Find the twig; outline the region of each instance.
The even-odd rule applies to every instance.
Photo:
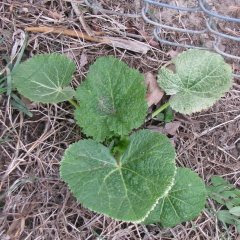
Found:
[[[15,63],[13,67],[12,71],[18,66],[22,59],[25,49],[27,45],[28,40],[28,36],[26,33],[25,38],[23,44],[20,51],[18,55]]]
[[[136,14],[122,13],[115,11],[104,9],[97,4],[92,3],[91,5],[88,0],[84,0],[85,4],[89,7],[104,14],[110,15],[108,14],[110,14],[118,16],[122,16],[132,18],[140,18],[141,16],[141,14]]]
[[[72,7],[76,15],[77,15],[80,22],[82,26],[85,31],[89,36],[93,36],[94,34],[94,33],[86,22],[84,18],[83,14],[80,10],[77,4],[78,3],[72,2],[71,3]]]
[[[115,37],[101,36],[103,37],[90,36],[87,34],[83,33],[79,31],[62,28],[57,28],[44,26],[40,26],[38,27],[29,27],[25,28],[25,31],[29,32],[42,33],[49,33],[62,34],[68,36],[76,37],[93,42],[96,42],[111,45],[114,47],[120,48],[124,49],[143,54],[146,54],[151,48],[148,44],[136,40],[119,38],[120,37]]]
[[[209,129],[207,129],[198,135],[198,137],[201,137],[209,133],[218,128],[233,122],[239,119],[240,117],[240,115],[237,116],[233,119],[220,124],[213,127]]]
[[[107,43],[102,39],[98,37],[90,36],[87,34],[83,33],[79,31],[71,30],[62,28],[48,27],[44,26],[40,26],[38,27],[29,27],[25,28],[25,31],[29,32],[40,33],[50,33],[61,34],[69,36],[76,37],[86,40],[94,42],[105,43]]]

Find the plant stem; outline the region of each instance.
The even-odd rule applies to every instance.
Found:
[[[6,68],[7,78],[7,96],[10,96],[12,91],[12,81],[10,69],[8,67]]]
[[[80,107],[79,106],[78,103],[74,100],[72,99],[67,100],[70,101],[68,102],[72,104],[70,105],[72,105],[76,108]]]
[[[157,115],[168,107],[170,106],[170,102],[169,101],[164,104],[159,108],[152,113],[152,118],[156,117]]]

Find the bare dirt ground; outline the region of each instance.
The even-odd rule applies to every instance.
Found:
[[[234,239],[240,239],[234,226],[228,227],[228,234],[209,209],[216,209],[220,207],[210,200],[202,214],[194,221],[182,224],[170,229],[163,229],[157,225],[140,225],[115,221],[102,215],[96,214],[84,208],[77,203],[59,176],[59,163],[64,151],[68,145],[82,138],[81,129],[74,123],[72,109],[67,103],[55,105],[45,105],[26,102],[34,117],[28,117],[12,108],[7,97],[2,95],[0,102],[0,240],[16,239],[53,240],[68,240],[107,239],[124,240],[128,239],[159,240],[203,240]],[[144,73],[151,72],[156,73],[160,66],[169,61],[169,52],[177,49],[158,44],[152,37],[152,26],[145,23],[140,17],[136,17],[141,7],[140,0],[120,1],[100,0],[98,6],[106,9],[111,12],[103,13],[89,8],[81,1],[74,1],[80,3],[80,8],[86,22],[93,31],[100,32],[104,35],[145,41],[150,48],[147,54],[136,53],[117,48],[101,43],[85,41],[81,39],[52,33],[30,33],[27,47],[25,51],[24,58],[40,53],[55,52],[66,54],[75,60],[77,64],[77,70],[72,83],[74,87],[84,80],[89,66],[98,56],[109,55],[115,55]],[[176,119],[180,121],[181,125],[174,137],[177,153],[177,165],[189,167],[198,173],[207,183],[212,175],[222,175],[232,183],[239,187],[240,183],[240,81],[236,79],[230,92],[209,110],[188,117],[177,114]],[[24,27],[43,26],[66,28],[85,32],[75,11],[70,0],[15,0],[0,0],[0,37],[4,37],[0,47],[0,69],[4,68],[7,56],[13,58],[22,44],[22,40],[25,35]],[[110,11],[118,11],[119,15],[114,14]],[[239,64],[235,63],[235,69],[239,68]]]

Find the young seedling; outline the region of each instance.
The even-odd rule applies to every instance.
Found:
[[[240,190],[221,177],[217,176],[213,176],[211,179],[211,185],[207,187],[208,196],[214,200],[219,204],[222,205],[221,209],[219,210],[215,213],[217,218],[222,223],[226,230],[227,228],[227,224],[235,225],[238,232],[240,233]]]
[[[0,95],[3,94],[7,95],[10,101],[9,102],[11,106],[15,109],[19,110],[19,111],[24,113],[30,117],[32,116],[32,114],[28,109],[26,105],[15,93],[15,89],[12,83],[12,74],[14,70],[19,64],[23,56],[24,51],[27,44],[27,41],[28,37],[26,36],[22,46],[15,60],[14,61],[7,56],[2,56],[2,57],[7,63],[3,70],[2,68],[0,71]],[[4,41],[4,39],[1,40]]]
[[[166,136],[146,130],[133,130],[142,126],[147,115],[146,91],[143,75],[136,70],[130,68],[124,63],[113,57],[100,57],[90,68],[86,79],[75,91],[69,86],[71,77],[75,70],[75,64],[64,56],[57,54],[38,55],[21,64],[13,74],[14,83],[20,93],[33,101],[45,103],[56,103],[68,100],[75,106],[75,119],[89,139],[82,140],[69,146],[65,153],[61,162],[60,173],[62,178],[68,185],[73,194],[82,205],[98,213],[102,213],[115,219],[148,224],[159,222],[166,227],[173,226],[184,221],[191,220],[199,215],[205,204],[206,194],[204,183],[195,173],[188,169],[175,167],[175,150]],[[216,54],[203,51],[188,51],[179,56],[175,62],[176,66],[176,75],[165,68],[159,71],[159,85],[169,94],[176,94],[159,110],[163,110],[169,105],[177,111],[189,113],[200,110],[210,105],[222,96],[223,92],[228,90],[231,84],[231,76],[229,66],[224,63],[223,59]],[[209,62],[201,62],[207,58]],[[201,107],[198,102],[201,98]]]

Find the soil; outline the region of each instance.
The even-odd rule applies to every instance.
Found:
[[[8,97],[4,95],[0,99],[0,240],[16,239],[61,240],[113,239],[118,240],[138,239],[149,240],[190,240],[201,239],[205,240],[238,239],[239,235],[234,226],[228,226],[227,232],[208,209],[219,209],[220,206],[208,199],[207,209],[194,221],[181,224],[171,229],[163,229],[157,225],[146,225],[118,222],[84,208],[77,202],[59,176],[59,163],[65,149],[72,143],[84,138],[80,128],[74,123],[72,107],[67,103],[53,105],[35,104],[28,102],[29,109],[33,113],[33,117],[29,117],[15,109],[9,103]],[[100,0],[101,7],[111,11],[117,11],[120,15],[99,13],[87,8],[83,1],[79,1],[86,21],[93,30],[103,32],[108,36],[115,36],[129,39],[133,38],[142,41],[146,40],[151,49],[148,53],[144,55],[93,42],[89,42],[61,35],[34,33],[30,33],[28,44],[23,57],[25,59],[38,53],[57,52],[66,54],[74,59],[77,64],[77,69],[72,82],[73,87],[78,86],[85,78],[89,66],[98,56],[113,55],[126,61],[129,65],[138,69],[143,73],[149,72],[156,74],[160,66],[167,63],[172,55],[183,50],[177,48],[159,44],[152,36],[153,26],[145,23],[141,18],[130,17],[123,14],[139,14],[141,2],[137,0],[127,1],[120,1]],[[176,147],[177,155],[177,165],[191,168],[200,175],[207,184],[212,175],[221,175],[239,188],[240,182],[240,153],[239,149],[240,137],[240,81],[235,79],[231,91],[210,109],[190,116],[176,115],[176,120],[180,122],[180,127],[172,138]],[[62,27],[84,31],[69,1],[39,0],[0,0],[0,28],[3,41],[0,45],[0,69],[5,69],[7,58],[13,58],[21,45],[21,39],[25,35],[24,28],[28,26],[39,26]],[[197,28],[202,24],[203,15],[180,15],[172,11],[165,12],[155,8],[153,12],[157,18],[161,17],[164,22],[181,27],[188,23],[190,27]],[[184,41],[196,44],[205,43],[206,39],[165,31],[163,36],[176,41]],[[239,54],[239,46],[229,42],[223,43],[225,50],[235,54]],[[223,6],[227,2],[222,0],[215,8],[220,12],[225,11]],[[238,1],[228,1],[227,6],[238,6]],[[147,127],[163,127],[151,121]],[[184,5],[186,1],[171,1],[175,4]],[[239,33],[239,28],[228,27],[236,33]],[[235,62],[232,67],[239,70],[239,63]],[[195,1],[187,1],[189,6],[194,6]]]

